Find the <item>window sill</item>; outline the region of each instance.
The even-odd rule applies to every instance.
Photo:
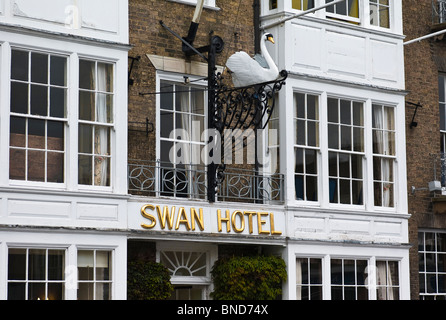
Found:
[[[112,193],[111,189],[106,191],[95,189],[90,189],[68,190],[65,185],[61,186],[53,187],[48,185],[38,184],[20,184],[15,182],[17,181],[12,181],[9,186],[0,187],[0,192],[5,193],[9,193],[24,194],[22,193],[45,195],[63,196],[70,197],[90,197],[97,198],[120,199],[127,199],[131,196],[127,194],[118,194]]]

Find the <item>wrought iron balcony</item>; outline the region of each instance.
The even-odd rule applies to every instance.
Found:
[[[436,154],[431,155],[433,159],[433,175],[434,181],[440,181],[442,189],[446,189],[446,153],[440,153]]]
[[[207,175],[206,166],[202,165],[179,165],[157,161],[129,160],[128,169],[128,188],[130,193],[136,195],[155,197],[165,197],[183,198],[207,200]],[[218,188],[217,197],[217,201],[229,201],[255,203],[283,203],[284,199],[284,176],[281,174],[261,174],[249,169],[229,168],[223,172],[224,178],[221,184]]]

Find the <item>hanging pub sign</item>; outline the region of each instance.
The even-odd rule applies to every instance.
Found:
[[[235,208],[228,208],[213,206],[196,207],[170,204],[152,204],[130,203],[128,216],[130,228],[139,230],[154,231],[191,232],[221,234],[237,234],[261,236],[284,236],[283,231],[285,228],[285,213],[282,211],[273,211],[254,208],[249,209]]]

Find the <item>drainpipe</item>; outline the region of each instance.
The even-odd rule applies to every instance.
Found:
[[[253,9],[254,7],[254,37],[255,53],[260,53],[260,0],[254,0]]]

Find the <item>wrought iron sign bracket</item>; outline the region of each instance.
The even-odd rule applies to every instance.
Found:
[[[231,88],[223,84],[223,78],[220,72],[217,73],[216,62],[216,58],[217,54],[222,52],[224,45],[223,40],[219,37],[210,32],[210,36],[209,45],[200,48],[196,48],[192,45],[196,30],[189,30],[188,37],[184,38],[180,36],[160,21],[160,25],[168,31],[182,42],[182,51],[188,56],[196,54],[205,60],[208,65],[208,129],[214,129],[220,133],[219,137],[222,141],[210,141],[218,137],[210,137],[208,142],[213,144],[220,143],[224,150],[223,131],[226,129],[239,129],[243,130],[250,129],[264,129],[269,121],[276,103],[276,95],[284,84],[288,74],[285,70],[281,71],[279,78],[274,81],[264,83],[260,83],[254,86],[238,88]],[[215,202],[218,189],[224,178],[225,166],[222,155],[221,163],[211,162],[207,164],[207,200],[212,203]],[[214,159],[213,154],[208,157]],[[203,53],[208,53],[206,57]]]
[[[415,121],[415,117],[418,109],[419,107],[422,108],[423,106],[418,103],[414,103],[407,101],[406,100],[406,104],[408,104],[414,106],[415,106],[415,108],[411,123],[410,124],[410,129],[414,128],[412,127],[417,127],[418,123]]]

